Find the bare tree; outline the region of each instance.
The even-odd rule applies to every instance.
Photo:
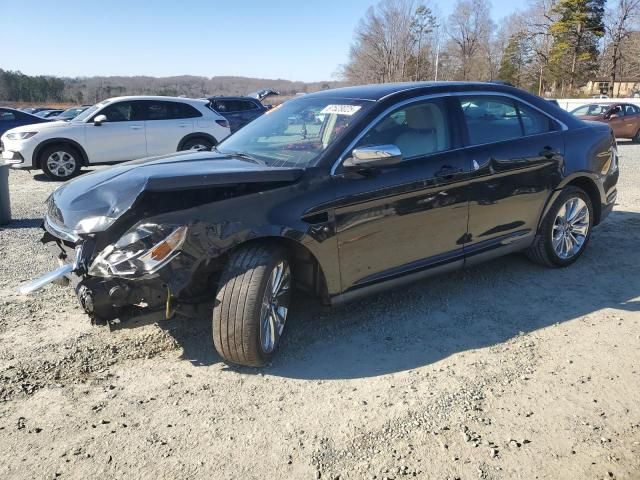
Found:
[[[488,0],[457,0],[453,11],[448,20],[448,33],[451,40],[458,50],[460,65],[460,76],[462,80],[470,80],[473,75],[477,77],[479,72],[474,70],[478,63],[476,56],[481,52],[483,48],[489,45],[494,25],[490,15],[490,5]]]
[[[611,96],[615,96],[614,86],[621,69],[621,62],[629,51],[625,52],[625,45],[628,49],[634,43],[628,41],[631,39],[633,27],[637,28],[640,17],[640,0],[616,0],[613,8],[607,11],[605,23],[607,45],[603,56],[608,64],[611,81],[609,88]],[[634,50],[633,53],[636,59],[639,50]]]

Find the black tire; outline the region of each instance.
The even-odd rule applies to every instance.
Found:
[[[78,175],[82,165],[82,157],[79,151],[71,145],[65,144],[59,144],[45,147],[38,157],[39,165],[46,176],[54,180],[61,181],[66,181]],[[58,168],[54,167],[58,164]]]
[[[527,256],[533,261],[542,265],[550,267],[565,267],[570,265],[576,261],[583,253],[587,246],[592,232],[594,218],[593,207],[590,197],[579,187],[571,186],[564,189],[554,202],[540,227],[533,244],[526,252]],[[552,238],[555,223],[561,208],[571,199],[578,198],[585,203],[589,213],[588,224],[588,229],[581,245],[570,257],[564,258],[559,255],[554,248]]]
[[[281,298],[286,304],[287,310],[284,314],[283,329],[286,319],[291,293],[291,275],[288,256],[283,248],[264,245],[255,245],[239,249],[231,255],[221,276],[213,313],[213,339],[215,348],[221,357],[228,362],[241,365],[258,367],[270,362],[281,338],[282,330],[275,338],[273,348],[264,350],[261,324],[265,294],[270,285],[271,275],[278,266],[283,265],[283,278],[288,271],[288,287]]]
[[[202,137],[195,137],[189,139],[182,144],[180,149],[181,151],[192,150],[211,150],[214,145],[212,141],[206,138]]]
[[[636,133],[632,140],[634,143],[640,143],[640,128]]]

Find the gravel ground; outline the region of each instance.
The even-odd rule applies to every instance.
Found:
[[[57,184],[22,171],[10,173],[14,223],[0,231],[0,468],[0,478],[189,478],[396,479],[407,477],[438,479],[640,479],[640,189],[640,146],[623,142],[619,202],[613,215],[595,231],[586,254],[571,269],[549,270],[529,263],[522,255],[514,255],[456,274],[434,278],[330,311],[305,301],[294,307],[283,345],[273,364],[262,370],[229,368],[212,350],[209,320],[175,320],[159,324],[137,325],[111,332],[105,327],[91,327],[69,288],[51,286],[29,298],[15,293],[19,283],[54,268],[54,262],[38,243],[42,203]]]

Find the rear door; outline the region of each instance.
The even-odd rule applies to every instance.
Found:
[[[543,208],[552,191],[560,183],[564,157],[564,143],[562,126],[538,109],[508,96],[475,94],[457,97],[462,126],[465,131],[468,157],[472,169],[469,193],[469,228],[465,251],[468,260],[473,261],[473,257],[501,246],[525,244],[536,233],[538,222]]]
[[[122,101],[111,103],[95,113],[87,122],[85,126],[86,149],[90,163],[104,163],[126,161],[144,157],[147,153],[144,123],[141,106],[138,101]],[[99,115],[106,115],[106,121],[99,125],[93,124],[93,119]]]
[[[147,151],[149,156],[170,154],[177,151],[180,141],[186,136],[194,131],[194,119],[203,115],[196,109],[187,103],[169,101],[143,100],[144,111]]]
[[[624,113],[625,135],[626,137],[631,138],[635,137],[640,130],[640,109],[636,105],[630,104],[624,104],[623,107]]]
[[[239,100],[239,105],[242,110],[242,126],[246,125],[257,118],[263,114],[264,108],[258,105],[257,101],[246,99],[248,100]]]

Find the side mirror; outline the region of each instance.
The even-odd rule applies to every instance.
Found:
[[[97,115],[93,120],[95,126],[99,126],[103,124],[102,123],[107,121],[107,119],[106,115]]]
[[[370,146],[357,148],[352,151],[352,157],[345,160],[342,166],[349,168],[370,168],[394,165],[402,162],[402,153],[396,145],[388,144],[390,145]]]

